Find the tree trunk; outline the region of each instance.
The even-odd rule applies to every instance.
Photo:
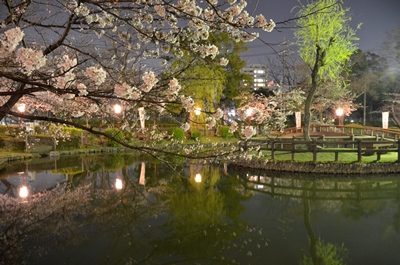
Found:
[[[23,94],[21,93],[19,94],[15,94],[11,95],[7,102],[2,106],[0,108],[0,121],[9,113],[14,106],[19,100],[22,96]],[[20,84],[19,90],[21,91],[25,88],[25,84]]]
[[[317,89],[317,82],[319,69],[322,64],[323,60],[323,52],[321,55],[321,49],[317,44],[316,51],[316,55],[314,67],[313,67],[311,75],[311,88],[305,102],[304,123],[304,133],[303,133],[305,142],[306,141],[310,141],[311,139],[310,135],[311,113],[311,107],[313,99]]]

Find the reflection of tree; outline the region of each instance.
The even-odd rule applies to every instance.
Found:
[[[179,230],[166,228],[163,232],[159,227],[145,226],[149,217],[152,223],[153,218],[158,215],[162,221],[164,210],[169,199],[174,200],[174,196],[178,194],[187,201],[184,203],[188,206],[194,197],[189,194],[195,191],[198,197],[196,204],[198,216],[193,215],[186,221],[195,220],[195,225],[188,224],[185,235],[193,235],[186,239],[184,246],[194,245],[197,239],[200,243],[213,245],[222,233],[227,240],[235,237],[247,228],[244,224],[241,228],[234,228],[226,220],[226,208],[231,208],[230,213],[240,213],[238,206],[233,207],[224,205],[224,201],[232,203],[231,199],[226,199],[222,193],[217,192],[217,183],[221,184],[217,170],[206,169],[210,176],[200,189],[188,189],[180,193],[171,189],[173,196],[166,189],[170,173],[161,165],[153,168],[155,179],[146,183],[146,187],[138,185],[137,179],[139,167],[139,162],[129,167],[123,167],[122,171],[125,185],[123,189],[119,191],[112,190],[110,185],[105,185],[101,183],[110,183],[110,174],[103,170],[105,160],[100,156],[83,159],[84,168],[95,169],[101,169],[94,172],[86,172],[75,176],[71,183],[75,190],[68,189],[64,186],[33,196],[27,203],[19,204],[16,199],[6,196],[1,196],[1,221],[0,264],[18,264],[23,260],[27,260],[27,254],[40,256],[46,252],[59,252],[58,248],[75,243],[82,245],[97,241],[106,233],[110,241],[110,249],[105,253],[99,253],[100,260],[118,260],[124,263],[130,261],[131,254],[135,252],[135,263],[153,264],[156,260],[162,260],[163,255],[169,255],[169,251],[165,251],[165,242],[174,243],[167,245],[168,249],[175,244],[175,238],[184,241],[183,230],[186,226],[175,219],[176,223],[171,225]],[[182,190],[184,183],[180,182],[174,189]],[[84,184],[91,185],[85,187],[84,191],[79,186]],[[40,250],[32,247],[35,243],[39,246]],[[181,179],[187,183],[186,188],[189,188],[187,179]],[[199,252],[200,256],[205,257],[208,255]],[[240,204],[240,199],[234,202]],[[182,210],[179,215],[185,215]],[[88,227],[91,232],[87,233]],[[221,243],[219,250],[223,247]]]
[[[347,250],[343,244],[340,246],[336,246],[330,243],[325,243],[322,238],[317,238],[312,227],[311,222],[310,213],[311,215],[311,207],[309,199],[303,199],[303,214],[305,226],[309,236],[310,246],[310,257],[304,257],[301,264],[306,265],[339,265],[344,264],[344,257]],[[307,193],[305,197],[310,197]],[[304,192],[309,193],[309,190]]]
[[[174,261],[184,262],[183,261],[215,263],[235,263],[235,257],[242,255],[251,255],[251,250],[258,249],[265,245],[265,239],[260,237],[261,231],[255,228],[251,228],[237,217],[244,211],[244,207],[240,204],[243,198],[236,189],[239,180],[232,178],[221,178],[222,174],[219,169],[209,166],[205,167],[203,166],[201,171],[195,171],[202,174],[202,179],[201,183],[195,182],[194,176],[189,179],[183,179],[183,182],[174,183],[168,187],[171,193],[169,211],[171,217],[165,230],[170,235],[166,238],[162,238],[162,242],[158,242],[160,252],[172,254],[176,256]],[[252,233],[257,234],[254,236],[248,235]]]
[[[28,241],[33,242],[45,238],[69,238],[71,243],[73,240],[79,240],[80,237],[76,230],[80,223],[74,218],[77,214],[84,214],[84,207],[88,202],[88,186],[83,186],[74,190],[65,191],[64,187],[60,186],[50,191],[48,191],[32,196],[27,202],[22,202],[17,199],[4,195],[0,195],[0,229],[0,264],[20,264],[27,259],[27,254],[34,254],[25,252],[24,246]],[[44,249],[35,249],[35,254],[40,255],[44,254]]]

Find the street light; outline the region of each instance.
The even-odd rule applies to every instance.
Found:
[[[119,115],[122,111],[122,109],[121,105],[117,104],[114,105],[114,110],[115,114]],[[120,129],[120,121],[118,115],[117,117],[117,121],[118,129]]]
[[[20,103],[17,107],[18,112],[20,112],[22,114],[25,112],[26,106],[23,102],[21,105]],[[22,119],[21,117],[19,118],[20,124],[22,124]]]
[[[200,173],[197,173],[195,176],[195,181],[196,183],[200,183],[202,179],[202,177]]]
[[[336,110],[336,114],[338,117],[338,125],[341,126],[341,116],[342,116],[344,112],[343,109],[339,108],[337,109]]]
[[[254,109],[251,108],[247,109],[246,114],[247,112],[248,120],[248,126],[250,126],[250,120],[253,110]]]
[[[122,112],[122,108],[119,104],[115,104],[114,107],[114,111],[116,114],[120,114]]]
[[[195,108],[194,111],[196,116],[199,116],[201,113],[201,108]]]

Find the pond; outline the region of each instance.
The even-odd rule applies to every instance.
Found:
[[[62,157],[56,160],[45,158],[9,165],[0,172],[0,264],[315,264],[400,264],[400,196],[399,175],[354,177],[321,175],[315,176],[249,170],[225,164],[218,165],[198,164],[188,161],[173,161],[163,162],[147,157],[127,155],[103,155],[79,157]]]

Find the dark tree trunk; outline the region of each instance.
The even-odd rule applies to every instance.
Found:
[[[317,44],[316,51],[316,58],[314,66],[312,70],[311,77],[311,88],[305,102],[304,124],[304,139],[305,141],[309,141],[311,140],[310,136],[311,114],[311,106],[317,89],[318,75],[319,70],[322,65],[323,61],[324,52],[321,53],[321,49]]]
[[[2,106],[0,108],[0,121],[9,113],[14,106],[19,100],[22,97],[23,93],[17,93],[12,95],[11,95],[7,102]],[[25,88],[25,84],[20,84],[19,91],[21,91]]]

